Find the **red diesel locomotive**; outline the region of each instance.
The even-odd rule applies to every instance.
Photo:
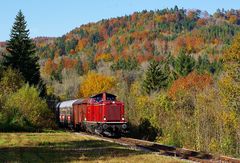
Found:
[[[127,132],[127,125],[124,116],[124,103],[116,100],[116,96],[105,92],[90,97],[86,99],[79,99],[61,102],[57,104],[56,110],[59,118],[59,122],[61,126],[73,128],[77,131],[86,131],[103,135],[108,136],[118,136],[123,134]]]

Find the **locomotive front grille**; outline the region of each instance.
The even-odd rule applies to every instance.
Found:
[[[110,105],[109,107],[108,105],[106,112],[107,110],[107,118],[106,116],[107,121],[120,121],[121,119],[121,106],[114,105]]]

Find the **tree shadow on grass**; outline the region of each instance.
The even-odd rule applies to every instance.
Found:
[[[0,148],[0,162],[59,162],[80,161],[84,161],[105,160],[108,158],[115,157],[126,157],[130,155],[139,155],[145,153],[143,152],[127,149],[119,145],[112,143],[99,140],[85,140],[81,141],[74,141],[54,143],[48,142],[41,143],[35,147],[14,147]]]

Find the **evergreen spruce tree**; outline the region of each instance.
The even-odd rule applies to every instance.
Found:
[[[153,61],[152,61],[149,66],[147,70],[145,80],[143,82],[143,88],[145,91],[145,92],[149,94],[155,91],[159,91],[161,88],[165,88],[168,84],[168,76],[165,70],[165,65],[161,65],[159,62]]]
[[[96,70],[96,64],[94,58],[95,58],[96,50],[96,46],[95,45],[89,50],[91,51],[93,51],[89,53],[87,57],[88,69],[89,70]]]
[[[129,70],[130,71],[138,68],[138,63],[136,58],[134,57],[130,57],[132,58],[128,58],[125,62],[126,62],[126,70]]]
[[[89,70],[96,70],[96,63],[94,61],[94,56],[95,58],[94,53],[93,53],[89,55],[87,59],[88,63]]]
[[[83,65],[83,64],[80,58],[78,58],[78,62],[75,68],[77,72],[78,75],[83,75],[84,74]]]
[[[199,56],[198,61],[196,65],[196,69],[198,73],[202,74],[206,72],[207,71],[209,71],[210,63],[210,62],[207,55],[202,55],[204,56]]]
[[[218,61],[214,60],[210,65],[209,68],[210,66],[209,71],[213,74],[218,74],[222,71],[223,67],[223,63],[222,62],[224,61],[220,60]]]
[[[180,76],[186,76],[191,72],[192,72],[195,67],[195,60],[192,56],[188,55],[186,55],[184,51],[181,51],[177,58],[176,58],[174,66],[175,70],[179,77]]]
[[[168,81],[169,81],[168,85],[170,85],[173,81],[177,79],[178,75],[174,68],[175,68],[175,58],[170,54],[168,54],[166,58],[165,66],[166,72],[168,75],[168,79],[169,77]]]
[[[32,40],[30,39],[29,35],[29,31],[30,30],[26,29],[27,25],[25,18],[23,14],[20,9],[17,15],[11,31],[10,38],[11,39],[7,41],[7,46],[6,48],[8,53],[4,56],[3,60],[3,64],[4,68],[11,67],[21,72],[26,82],[27,82],[31,85],[41,85],[40,73],[39,69],[38,58],[35,54],[35,46]]]

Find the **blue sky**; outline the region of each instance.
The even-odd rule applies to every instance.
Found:
[[[0,5],[0,41],[4,41],[8,39],[13,22],[17,12],[21,9],[25,16],[28,23],[28,27],[30,30],[30,37],[43,36],[60,36],[81,25],[90,22],[95,22],[104,18],[108,18],[126,15],[130,14],[136,11],[141,11],[145,9],[150,10],[169,8],[174,7],[176,4],[179,8],[194,9],[198,9],[205,10],[211,13],[215,12],[217,8],[232,9],[240,9],[240,0],[84,0],[37,0],[3,0]]]

